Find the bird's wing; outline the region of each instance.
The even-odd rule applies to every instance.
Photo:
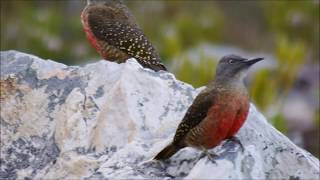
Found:
[[[119,22],[107,22],[100,16],[96,16],[92,13],[88,18],[89,25],[94,35],[100,40],[102,40],[126,53],[130,56],[136,58],[143,65],[148,66],[155,65],[164,66],[160,62],[160,57],[159,55],[153,46],[148,40],[142,31],[142,30],[137,27],[134,27],[130,25]]]
[[[187,134],[190,130],[199,124],[206,116],[209,109],[212,105],[214,101],[214,97],[215,93],[204,90],[197,96],[193,102],[193,103],[189,108],[182,121],[179,125],[176,131],[175,138],[174,136],[174,141],[175,143],[179,143]]]

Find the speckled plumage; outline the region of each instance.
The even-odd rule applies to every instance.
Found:
[[[256,62],[260,61],[263,58],[260,58],[249,60],[233,55],[222,57],[218,65],[215,79],[202,91],[201,91],[187,111],[182,121],[177,128],[173,141],[159,153],[155,157],[156,160],[168,159],[179,150],[187,146],[203,150],[212,148],[216,146],[222,141],[233,137],[241,127],[246,120],[249,109],[249,99],[248,94],[243,82],[244,75],[249,67]]]
[[[104,59],[120,63],[125,62],[128,58],[133,57],[144,67],[152,69],[156,71],[161,70],[166,70],[165,66],[160,61],[160,56],[156,50],[146,37],[143,32],[136,23],[134,18],[125,5],[121,1],[115,0],[105,0],[103,1],[99,1],[88,4],[82,13],[82,22],[86,33],[89,40],[94,47]]]

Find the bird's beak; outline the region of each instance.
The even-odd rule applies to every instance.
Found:
[[[255,58],[249,59],[245,61],[245,64],[250,66],[256,63],[257,62],[258,62],[264,59],[265,58],[259,57],[261,58]]]

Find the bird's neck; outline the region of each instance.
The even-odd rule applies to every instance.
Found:
[[[233,78],[235,79],[229,78],[215,78],[207,87],[211,89],[215,89],[217,88],[225,90],[234,90],[244,93],[242,94],[247,94],[247,90],[244,83],[243,78],[239,79]]]

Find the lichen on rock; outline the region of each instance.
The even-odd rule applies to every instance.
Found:
[[[15,51],[3,51],[1,55],[1,99],[1,155],[0,160],[1,164],[0,179],[10,179],[37,178],[48,179],[105,178],[109,179],[120,178],[139,178],[150,179],[159,178],[178,179],[183,178],[190,179],[288,179],[292,178],[309,179],[319,179],[319,160],[309,153],[293,144],[289,139],[273,128],[259,112],[251,105],[249,116],[245,124],[237,135],[245,147],[244,153],[234,142],[225,142],[211,150],[218,154],[215,165],[205,157],[200,158],[200,152],[191,148],[184,148],[170,159],[161,163],[149,160],[170,141],[174,134],[176,128],[188,107],[200,90],[175,79],[174,75],[167,72],[156,72],[143,68],[133,59],[121,64],[105,61],[101,61],[81,67],[75,66],[68,66],[49,60],[43,60],[37,57]]]

